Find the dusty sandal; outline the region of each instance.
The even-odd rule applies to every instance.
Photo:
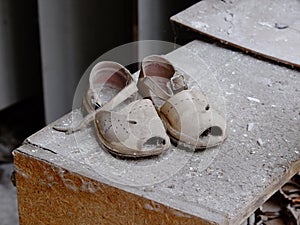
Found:
[[[151,101],[146,99],[142,99],[136,100],[135,95],[137,92],[137,88],[133,78],[129,71],[124,67],[118,63],[106,61],[96,64],[92,70],[89,79],[89,88],[83,100],[83,105],[89,113],[79,126],[71,129],[63,129],[55,127],[56,130],[64,131],[70,133],[80,130],[90,121],[94,121],[95,127],[99,138],[108,151],[113,154],[124,157],[145,157],[158,155],[166,151],[170,145],[170,140],[160,119]]]
[[[180,74],[169,61],[162,57],[157,55],[153,55],[147,57],[143,60],[138,82],[139,92],[145,97],[149,97],[154,103],[160,116],[166,127],[172,141],[182,146],[194,149],[200,149],[217,146],[223,142],[226,136],[226,126],[225,119],[216,111],[210,107],[205,96],[199,91],[189,90],[185,81],[184,75]]]

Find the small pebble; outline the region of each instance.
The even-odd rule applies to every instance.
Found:
[[[173,184],[171,185],[166,186],[171,189],[172,189],[176,186]]]
[[[254,125],[254,123],[248,123],[247,126],[247,131],[251,131],[253,129]]]
[[[263,143],[262,139],[259,138],[257,141],[258,145],[261,146],[263,145]]]
[[[289,27],[287,24],[279,23],[275,23],[275,28],[280,29],[285,29]]]

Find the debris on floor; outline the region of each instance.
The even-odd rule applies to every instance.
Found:
[[[289,182],[282,186],[278,192],[276,193],[268,200],[258,209],[248,219],[244,224],[245,225],[300,225],[300,172],[294,176]]]

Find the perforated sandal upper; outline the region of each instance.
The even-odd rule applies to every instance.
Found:
[[[90,86],[86,96],[86,105],[88,110],[95,114],[95,120],[94,121],[98,136],[101,141],[108,149],[111,153],[122,156],[129,157],[141,157],[159,155],[168,149],[170,145],[170,141],[167,135],[164,127],[151,101],[144,99],[135,100],[131,98],[137,92],[137,88],[131,73],[119,64],[112,62],[101,62],[93,67],[90,77]],[[103,101],[99,96],[107,94],[98,90],[94,89],[106,85],[107,82],[110,85],[114,85],[121,90],[107,102]],[[113,78],[109,77],[109,72],[113,73]],[[95,106],[100,108],[94,109]],[[95,97],[95,92],[98,96]]]
[[[155,55],[144,58],[138,84],[139,91],[146,97],[149,97],[154,103],[158,102],[154,99],[158,98],[164,102],[160,105],[156,105],[158,111],[172,139],[186,146],[197,149],[211,147],[221,144],[226,137],[226,121],[221,115],[210,106],[205,95],[204,95],[199,91],[189,90],[185,81],[184,75],[175,70],[171,62],[160,56]]]

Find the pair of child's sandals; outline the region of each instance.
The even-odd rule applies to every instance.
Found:
[[[88,121],[94,120],[95,125],[98,136],[101,141],[111,153],[124,157],[143,157],[159,155],[167,150],[170,146],[170,139],[176,143],[192,149],[201,149],[218,145],[224,141],[225,137],[226,124],[224,118],[211,108],[202,92],[189,90],[185,81],[184,75],[178,73],[170,62],[161,56],[153,55],[147,57],[143,60],[139,78],[136,84],[131,73],[124,67],[117,63],[109,61],[104,61],[97,64],[93,67],[89,77],[89,87],[83,99],[83,105],[89,114],[79,127],[74,129],[57,129],[63,131],[73,132],[79,129]],[[144,98],[137,99],[140,93]]]

